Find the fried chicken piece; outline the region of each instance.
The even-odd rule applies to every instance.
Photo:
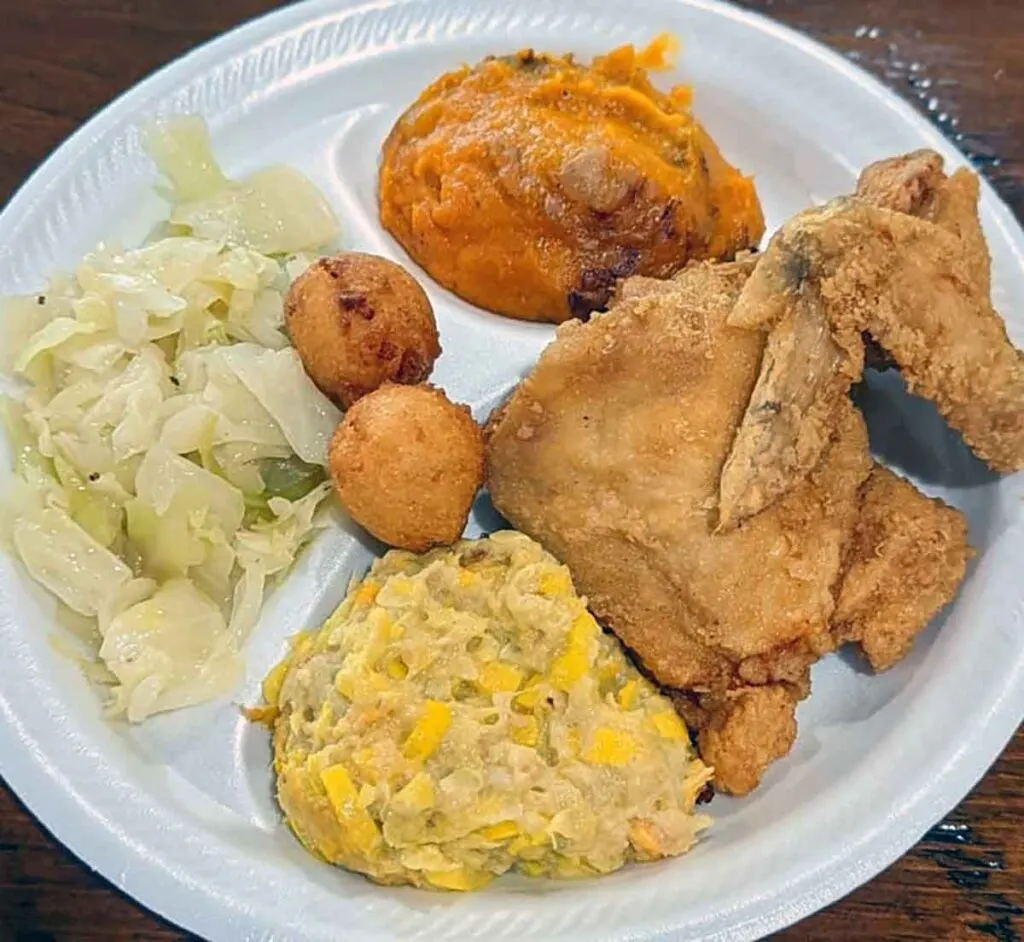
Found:
[[[989,292],[991,262],[977,212],[979,184],[977,176],[961,167],[947,178],[943,171],[943,161],[940,155],[927,148],[905,155],[879,161],[864,168],[858,180],[855,196],[881,208],[912,215],[933,223],[960,239],[969,273],[973,274],[978,294],[987,297]]]
[[[1013,346],[989,298],[987,253],[976,214],[977,178],[961,171],[935,186],[933,167],[918,160],[916,177],[906,167],[901,190],[894,165],[865,173],[862,183],[867,198],[842,198],[794,217],[777,232],[745,287],[728,322],[735,327],[769,331],[761,372],[723,471],[720,490],[720,521],[724,528],[735,527],[795,487],[820,460],[842,413],[847,392],[864,371],[864,333],[868,333],[897,363],[910,391],[930,399],[975,452],[997,471],[1024,469],[1024,355]],[[912,208],[920,217],[876,205],[872,200]]]
[[[961,514],[938,500],[926,498],[904,479],[877,465],[863,486],[860,511],[848,550],[848,562],[833,618],[834,630],[839,641],[857,641],[874,671],[886,670],[906,655],[916,635],[951,598],[962,581],[972,552],[967,543],[966,522]]]
[[[788,754],[797,736],[796,708],[800,698],[788,684],[771,684],[760,687],[749,687],[732,690],[714,701],[708,700],[698,709],[703,715],[703,722],[697,721],[697,742],[703,761],[714,768],[716,787],[728,794],[741,797],[756,788],[766,770],[772,763]]]
[[[836,644],[829,622],[845,541],[853,526],[858,490],[871,469],[862,420],[851,406],[841,433],[811,482],[736,534],[714,536],[714,503],[722,461],[756,375],[762,339],[758,334],[730,329],[724,323],[753,261],[689,268],[670,283],[637,278],[626,282],[613,309],[588,324],[565,324],[533,373],[488,423],[488,483],[495,506],[519,529],[535,537],[567,564],[593,609],[661,683],[712,697],[707,738],[724,755],[741,730],[749,730],[759,759],[736,755],[743,772],[733,781],[726,760],[716,782],[721,789],[741,794],[781,746],[781,733],[756,737],[755,711],[727,719],[738,701],[724,696],[730,689],[804,681],[808,665]]]
[[[379,207],[382,224],[433,278],[469,302],[495,312],[522,319],[560,322],[605,307],[619,278],[634,274],[667,277],[693,259],[726,259],[759,243],[765,226],[753,182],[730,166],[691,112],[689,88],[658,92],[646,74],[651,54],[626,45],[583,66],[571,57],[524,52],[480,62],[443,76],[430,85],[395,125],[383,147],[379,181]]]
[[[565,562],[596,615],[620,637],[659,682],[675,689],[674,698],[706,757],[714,755],[717,788],[739,796],[753,788],[769,763],[789,750],[795,731],[795,708],[808,689],[808,666],[844,640],[869,637],[870,631],[836,631],[832,620],[844,570],[854,573],[877,551],[883,553],[882,583],[905,562],[891,541],[850,545],[867,482],[873,477],[862,419],[849,402],[825,449],[826,457],[790,494],[734,532],[715,533],[719,474],[762,362],[763,334],[730,328],[726,320],[756,259],[744,258],[732,264],[691,266],[668,282],[636,277],[621,283],[612,309],[589,322],[564,324],[534,370],[487,426],[487,482],[497,510]],[[919,532],[928,527],[932,504],[905,500],[908,519],[927,511]],[[931,597],[916,622],[908,609],[905,635],[923,626],[933,610]]]
[[[624,299],[590,325],[567,324],[488,430],[488,483],[495,506],[518,528],[540,540],[567,564],[591,605],[662,683],[699,690],[725,689],[735,676],[757,684],[796,675],[832,644],[828,623],[844,539],[852,524],[857,491],[870,469],[862,420],[850,406],[847,423],[813,482],[739,533],[712,539],[714,500],[722,461],[756,373],[761,337],[725,327],[725,319],[750,263],[688,269],[678,280],[663,284],[659,294]]]

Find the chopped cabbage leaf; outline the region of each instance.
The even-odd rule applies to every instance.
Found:
[[[240,641],[247,637],[257,620],[267,579],[286,570],[302,546],[318,528],[326,525],[326,518],[318,512],[331,487],[330,482],[323,482],[298,501],[290,501],[279,497],[271,498],[268,505],[274,519],[239,532],[235,542],[243,574],[235,588],[233,609],[229,630]]]
[[[294,253],[322,248],[337,237],[339,229],[335,214],[319,190],[302,174],[292,168],[277,166],[262,169],[237,182],[229,181],[216,165],[205,124],[197,117],[169,120],[151,127],[145,137],[146,146],[157,167],[171,181],[175,205],[171,212],[170,223],[199,237],[245,246],[268,255]]]
[[[45,507],[19,517],[13,523],[13,542],[29,574],[74,611],[87,616],[95,616],[109,595],[133,575],[125,563],[94,539],[65,512],[55,507]]]
[[[267,255],[293,253],[324,245],[335,239],[339,231],[336,217],[320,192],[305,176],[290,168],[273,167],[256,172],[242,182],[230,185],[203,199],[178,204],[171,212],[171,223],[188,228],[196,236],[244,245]]]
[[[161,172],[169,178],[177,199],[184,201],[204,198],[227,186],[229,182],[220,169],[212,153],[207,125],[201,117],[192,115],[151,124],[144,132],[145,147]]]
[[[270,498],[269,507],[274,516],[272,520],[255,524],[250,528],[240,531],[236,538],[239,561],[243,567],[258,565],[270,576],[288,569],[298,549],[316,528],[326,525],[325,517],[317,514],[321,504],[330,491],[332,485],[328,482],[323,482],[298,501],[289,501],[283,498]]]
[[[59,347],[78,335],[95,333],[98,329],[95,325],[80,322],[68,317],[61,317],[47,323],[32,336],[19,354],[14,364],[15,371],[32,381],[39,382],[41,377],[40,369],[49,365],[49,361],[44,359],[45,355],[54,353]]]
[[[189,420],[194,423],[191,430],[197,449],[206,436],[212,435],[212,444],[222,444],[228,442],[245,442],[279,448],[288,448],[288,439],[275,419],[230,368],[224,356],[228,347],[212,347],[186,354],[180,360],[179,378],[183,391],[192,392],[197,398],[193,401],[216,413],[216,420],[211,433],[205,422],[209,422],[208,413],[202,420],[198,414],[192,414]]]
[[[136,474],[135,491],[138,498],[147,503],[157,515],[164,516],[174,513],[183,514],[194,524],[207,523],[217,527],[229,536],[233,536],[240,526],[244,515],[244,498],[239,490],[218,476],[156,444],[147,453]]]
[[[122,532],[123,520],[123,506],[117,495],[86,481],[65,459],[58,455],[53,460],[56,478],[60,483],[70,516],[87,533],[101,545],[108,549],[115,547]]]
[[[136,722],[156,713],[204,701],[231,691],[241,677],[241,665],[237,647],[218,606],[186,579],[174,579],[165,583],[150,597],[131,606],[112,618],[104,634],[100,655],[120,683],[114,690],[114,712],[125,712],[129,721]]]
[[[340,412],[320,391],[307,376],[296,351],[292,348],[275,351],[262,349],[252,344],[239,344],[218,351],[224,362],[275,420],[294,452],[305,462],[326,465],[329,442],[340,420]]]
[[[4,327],[4,344],[0,351],[0,367],[6,372],[14,372],[16,362],[24,356],[30,340],[49,322],[57,316],[54,302],[46,295],[41,294],[27,297],[12,297],[4,300],[0,312]]]

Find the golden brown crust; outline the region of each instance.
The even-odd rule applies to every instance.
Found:
[[[475,305],[517,318],[558,322],[604,308],[618,279],[634,274],[667,277],[692,259],[726,258],[759,243],[765,227],[753,183],[730,166],[690,112],[688,89],[660,93],[649,81],[640,56],[627,45],[583,67],[570,58],[526,52],[494,59],[439,77],[396,123],[383,147],[379,183],[380,222],[437,281]]]
[[[306,370],[318,387],[343,409],[352,405],[357,399],[388,381],[412,385],[426,380],[441,351],[433,311],[425,292],[412,276],[397,264],[376,256],[352,252],[318,260],[292,284],[287,297],[285,311],[287,328]]]
[[[385,544],[417,552],[457,541],[465,526],[470,508],[483,476],[483,438],[467,407],[452,404],[442,391],[426,385],[410,386],[388,384],[360,399],[345,415],[332,440],[329,455],[330,470],[341,502],[358,523]]]
[[[1024,469],[1024,355],[1014,347],[989,299],[989,259],[977,215],[977,178],[963,170],[936,182],[933,160],[909,160],[904,167],[896,159],[880,169],[868,168],[861,180],[866,198],[844,198],[797,215],[778,230],[744,289],[730,318],[730,325],[769,332],[768,353],[721,479],[720,509],[724,525],[736,526],[797,485],[820,460],[850,388],[864,369],[864,335],[869,335],[898,365],[910,391],[930,399],[975,452],[997,472]],[[918,215],[895,211],[885,204],[913,209]]]
[[[735,534],[714,535],[714,504],[720,468],[759,363],[760,337],[725,327],[725,319],[747,272],[743,266],[693,266],[671,283],[624,286],[620,303],[587,325],[567,324],[504,409],[489,422],[488,482],[495,505],[514,525],[539,539],[568,564],[591,605],[663,684],[697,690],[725,690],[735,682],[766,682],[794,678],[833,643],[827,624],[844,541],[852,521],[857,491],[869,468],[863,423],[851,407],[831,457],[811,484]]]
[[[923,215],[947,180],[943,171],[943,158],[936,152],[929,149],[923,149],[903,155],[878,161],[864,168],[857,181],[856,192],[857,197],[880,207],[912,215]]]
[[[698,733],[698,743],[703,760],[715,769],[715,787],[727,794],[741,797],[756,788],[769,765],[787,754],[795,741],[797,730],[795,714],[798,700],[786,685],[775,684],[731,691],[709,715],[709,723]]]
[[[966,522],[962,514],[938,500],[928,498],[886,468],[876,466],[862,489],[861,508],[848,551],[848,567],[840,587],[833,623],[838,640],[858,642],[874,670],[886,670],[906,655],[918,633],[954,595],[963,578],[972,551],[967,544]]]

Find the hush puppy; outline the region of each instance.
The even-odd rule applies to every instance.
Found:
[[[463,532],[474,497],[482,482],[484,461],[483,436],[467,407],[453,404],[442,391],[428,385],[406,386],[389,383],[361,398],[347,412],[332,438],[329,454],[330,469],[339,498],[354,519],[378,539],[391,546],[417,552],[456,541]]]
[[[287,296],[285,311],[287,328],[309,376],[318,387],[341,408],[346,408],[387,381],[410,385],[426,380],[441,350],[433,311],[425,291],[407,271],[389,260],[372,255],[352,252],[321,259],[309,267],[292,285]]]

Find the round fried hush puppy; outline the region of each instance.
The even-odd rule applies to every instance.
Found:
[[[382,257],[353,252],[322,259],[313,264],[291,285],[286,301],[285,314],[288,331],[309,376],[322,392],[344,409],[386,381],[412,385],[426,380],[441,350],[433,311],[427,295],[413,277],[400,266]]]
[[[429,385],[407,386],[387,384],[360,399],[348,410],[333,436],[329,453],[330,470],[341,502],[358,523],[387,545],[421,553],[433,546],[452,544],[462,534],[474,496],[483,482],[483,435],[466,406],[454,405],[443,392]]]

